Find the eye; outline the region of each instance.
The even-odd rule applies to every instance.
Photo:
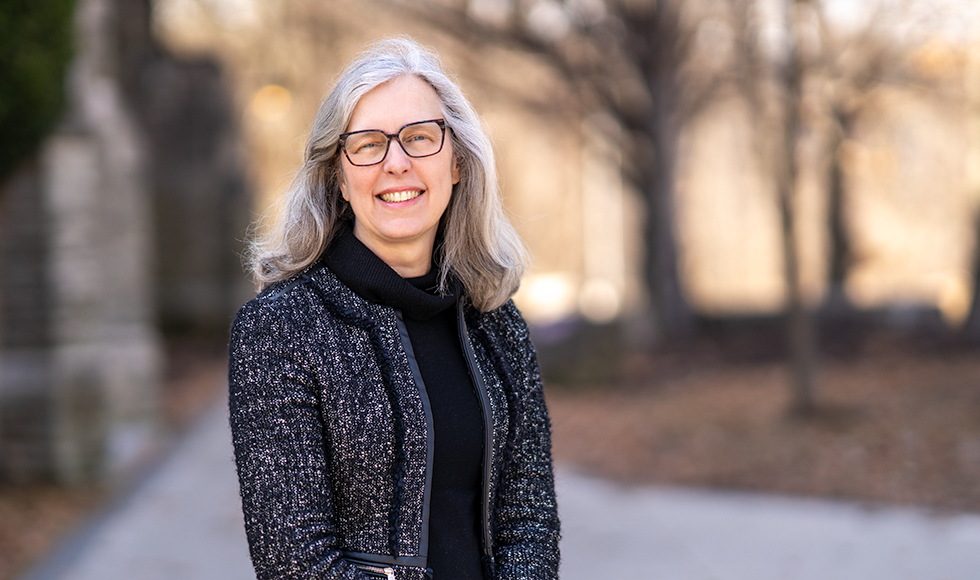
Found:
[[[346,147],[347,151],[353,154],[364,152],[383,147],[386,143],[387,139],[378,133],[364,133],[349,136],[346,142]]]
[[[406,142],[430,142],[435,140],[433,136],[422,131],[410,131],[402,140]]]

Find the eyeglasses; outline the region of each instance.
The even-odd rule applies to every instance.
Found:
[[[446,125],[444,119],[436,119],[411,123],[404,126],[395,134],[388,134],[378,130],[366,130],[343,133],[339,138],[340,145],[349,162],[356,166],[368,166],[377,164],[383,161],[387,154],[392,140],[396,140],[408,156],[414,158],[423,158],[437,154],[443,149]]]

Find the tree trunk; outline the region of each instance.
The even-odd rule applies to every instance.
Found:
[[[973,294],[969,314],[962,331],[967,338],[974,341],[980,341],[980,42],[976,42],[969,51],[966,79],[967,94],[970,101],[969,108],[970,146],[968,152],[968,179],[973,199],[975,216],[972,281],[973,285]]]
[[[682,47],[679,6],[678,2],[659,2],[655,9],[633,6],[623,15],[629,37],[628,45],[632,47],[649,96],[649,103],[641,113],[632,115],[622,110],[622,118],[632,118],[631,129],[643,134],[649,147],[633,146],[634,157],[631,161],[647,211],[644,235],[646,253],[644,265],[645,281],[650,294],[660,336],[668,339],[688,336],[695,331],[695,317],[684,296],[678,268],[678,249],[675,236],[675,219],[674,204],[676,180],[677,149],[680,135],[681,58],[685,51]]]
[[[975,209],[972,275],[973,293],[968,317],[962,329],[963,335],[971,341],[980,342],[980,210]],[[975,197],[980,197],[980,192],[975,192]]]
[[[662,336],[669,339],[688,336],[695,331],[695,317],[684,296],[678,268],[678,251],[675,234],[675,214],[674,207],[677,149],[679,137],[674,112],[665,107],[659,107],[653,113],[648,133],[652,141],[653,158],[648,164],[649,170],[645,173],[644,196],[648,210],[645,235],[647,253],[645,265],[646,282],[650,290]]]
[[[833,139],[828,148],[831,153],[831,160],[828,190],[828,216],[827,223],[829,235],[829,250],[828,295],[825,303],[830,312],[841,312],[847,310],[849,303],[845,290],[846,279],[852,259],[850,243],[846,227],[844,211],[845,183],[842,154],[842,147],[850,131],[850,118],[845,112],[836,107],[833,112],[837,127],[833,134]]]
[[[797,41],[795,18],[795,0],[786,0],[786,29],[788,49],[782,66],[780,78],[783,101],[782,137],[777,172],[777,184],[781,222],[786,292],[786,311],[793,392],[793,411],[802,415],[810,414],[814,411],[813,393],[814,371],[816,364],[816,354],[812,318],[803,300],[800,279],[800,271],[795,233],[795,194],[798,174],[797,159],[797,149],[802,93],[802,77],[803,69]]]

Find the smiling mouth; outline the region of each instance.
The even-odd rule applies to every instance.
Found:
[[[391,203],[404,202],[416,198],[422,194],[422,190],[409,190],[405,191],[392,192],[380,194],[378,197],[383,201]]]

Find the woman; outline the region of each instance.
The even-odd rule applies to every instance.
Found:
[[[306,149],[305,160],[288,195],[281,227],[255,249],[255,274],[264,290],[241,309],[232,328],[230,370],[231,423],[251,556],[258,578],[366,578],[458,580],[556,579],[559,531],[550,452],[550,428],[534,353],[525,324],[510,299],[526,264],[526,251],[502,213],[491,146],[471,105],[442,70],[436,56],[407,38],[380,41],[352,62],[319,108]]]

